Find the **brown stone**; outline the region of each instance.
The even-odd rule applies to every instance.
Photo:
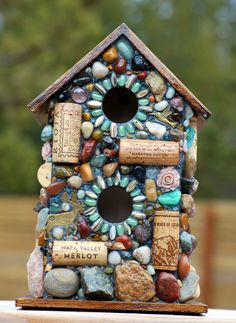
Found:
[[[124,301],[148,301],[155,296],[155,286],[152,277],[148,274],[146,270],[141,267],[136,261],[127,261],[122,264],[115,267],[115,275],[116,295],[117,299]]]
[[[192,196],[188,194],[182,194],[181,199],[181,209],[191,217],[194,216],[195,212],[195,205],[194,200]]]
[[[108,62],[109,63],[113,63],[118,57],[118,52],[116,48],[114,47],[109,48],[107,51],[105,51],[102,57],[104,61]]]
[[[146,179],[145,182],[145,190],[146,196],[148,201],[152,202],[156,202],[157,198],[156,184],[154,180],[150,179]]]
[[[148,84],[152,91],[155,96],[155,97],[158,102],[161,101],[166,91],[166,85],[164,79],[157,73],[153,71],[151,71],[148,76],[147,76],[145,81]]]
[[[178,275],[181,280],[183,280],[188,274],[190,270],[190,265],[188,257],[186,254],[181,254],[178,266]]]
[[[96,140],[91,138],[85,141],[84,140],[83,147],[81,155],[81,159],[82,163],[88,162],[92,157],[96,148]]]
[[[118,166],[118,163],[116,162],[112,162],[114,163],[110,163],[103,166],[103,172],[104,176],[110,177],[114,173]]]
[[[91,114],[88,112],[84,112],[82,115],[83,120],[86,121],[90,121],[91,118]]]
[[[121,74],[125,73],[126,69],[126,66],[127,62],[125,58],[121,57],[116,61],[116,62],[113,68],[113,69],[117,74]]]
[[[62,192],[66,185],[66,182],[64,181],[57,181],[52,183],[47,187],[47,191],[49,195],[50,196],[54,196],[60,193],[61,192]]]
[[[182,213],[180,217],[180,226],[183,230],[188,232],[190,228],[189,219],[188,215],[184,213]]]
[[[85,163],[81,165],[80,170],[80,174],[82,178],[83,182],[88,182],[92,181],[94,177],[92,171],[91,167],[89,163]]]

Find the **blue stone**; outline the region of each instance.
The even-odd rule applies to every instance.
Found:
[[[53,129],[52,125],[48,125],[50,124],[46,125],[43,129],[41,133],[41,140],[44,141],[48,141],[52,139],[53,135]]]
[[[146,170],[146,177],[149,179],[153,179],[154,181],[157,177],[158,169],[155,167],[147,167]]]
[[[49,208],[43,208],[38,214],[38,218],[37,231],[39,232],[45,227],[49,211]]]
[[[90,164],[95,167],[102,167],[105,163],[107,159],[107,157],[103,154],[99,154],[101,155],[96,156],[91,159]]]
[[[116,46],[120,54],[127,59],[132,59],[134,57],[135,53],[131,43],[126,38],[122,37],[117,41]]]
[[[61,207],[60,204],[56,203],[54,203],[54,202],[50,204],[50,213],[57,213],[61,211]]]
[[[180,236],[180,241],[181,247],[183,252],[187,252],[187,253],[191,251],[192,249],[192,242],[191,235],[188,233],[184,231],[183,231]]]
[[[165,193],[159,196],[158,197],[158,202],[163,205],[174,206],[172,205],[177,205],[179,202],[181,197],[181,193],[179,189],[176,189],[176,190]]]
[[[187,147],[188,149],[192,147],[193,142],[195,134],[195,130],[191,127],[189,125],[186,129],[186,133]]]

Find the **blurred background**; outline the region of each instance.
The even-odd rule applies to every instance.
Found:
[[[0,5],[0,168],[1,173],[0,184],[0,299],[10,299],[27,294],[25,263],[34,246],[34,229],[36,222],[36,214],[32,211],[40,188],[36,178],[36,172],[42,162],[41,156],[40,127],[26,107],[27,103],[54,81],[121,23],[125,22],[196,96],[213,112],[213,116],[199,136],[198,167],[196,177],[200,182],[200,190],[195,194],[198,210],[197,215],[192,221],[192,231],[200,240],[193,262],[201,275],[202,300],[212,307],[225,308],[236,308],[236,302],[236,173],[236,0],[128,0],[76,0],[42,0],[36,2],[32,0],[1,0]]]

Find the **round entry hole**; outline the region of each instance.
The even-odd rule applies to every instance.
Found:
[[[129,194],[123,188],[119,187],[109,187],[103,191],[99,197],[97,207],[98,207],[98,211],[102,218],[107,221],[113,223],[117,223],[125,221],[130,215],[132,211],[132,199]]]
[[[107,117],[109,119],[114,122],[121,123],[129,121],[134,117],[138,109],[138,101],[134,93],[130,90],[124,87],[115,87],[117,88],[113,88],[107,92],[104,98],[103,103],[103,109],[104,113]]]

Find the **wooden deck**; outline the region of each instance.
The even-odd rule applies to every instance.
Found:
[[[211,307],[220,308],[235,308],[236,282],[236,202],[213,202],[210,204],[202,201],[197,203],[197,207],[198,211],[196,217],[191,220],[192,226],[192,233],[198,237],[200,242],[194,254],[193,260],[193,264],[198,270],[201,276],[201,284],[202,296],[200,300]],[[38,197],[0,197],[0,253],[1,257],[0,276],[0,299],[14,299],[28,294],[27,288],[25,264],[31,251],[33,250],[35,237],[34,230],[36,223],[36,215],[32,209]]]

